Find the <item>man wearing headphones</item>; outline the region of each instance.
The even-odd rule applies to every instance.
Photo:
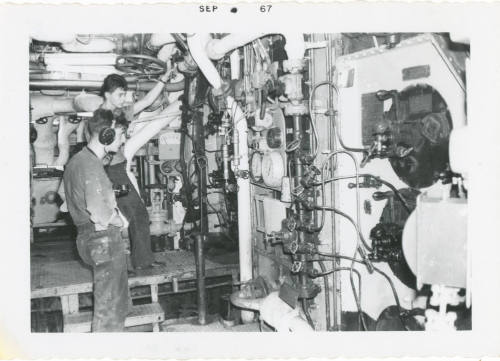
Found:
[[[116,124],[112,111],[103,109],[97,109],[87,124],[90,139],[88,145],[71,158],[64,172],[64,185],[68,210],[78,231],[77,240],[78,253],[84,262],[92,267],[93,272],[94,300],[94,312],[92,324],[92,332],[100,332],[123,331],[125,319],[129,311],[129,294],[125,250],[125,244],[121,236],[121,229],[127,227],[128,223],[118,209],[112,186],[104,170],[102,161],[106,155],[117,151],[123,141],[124,124]]]

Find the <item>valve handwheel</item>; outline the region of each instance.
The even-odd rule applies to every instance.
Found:
[[[166,72],[167,68],[167,64],[161,60],[150,56],[144,55],[140,55],[131,54],[129,55],[124,55],[118,56],[116,60],[115,67],[119,70],[127,74],[134,75],[144,76],[149,77],[154,77],[162,75]]]

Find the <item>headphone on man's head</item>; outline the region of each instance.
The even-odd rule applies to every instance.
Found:
[[[112,144],[114,141],[116,136],[115,125],[115,119],[114,121],[113,119],[111,127],[106,127],[100,130],[98,139],[101,144],[106,146]]]

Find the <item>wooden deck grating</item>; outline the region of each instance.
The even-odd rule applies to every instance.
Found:
[[[71,260],[51,262],[41,262],[38,260],[31,263],[31,298],[49,297],[82,293],[88,292],[92,292],[92,270],[80,261],[76,260]],[[136,271],[137,276],[129,278],[129,287],[160,284],[170,282],[175,278],[180,280],[196,279],[196,274],[195,261],[193,253],[186,251],[155,253],[155,258],[159,261],[167,263],[162,267]],[[205,262],[206,277],[214,277],[228,275],[232,275],[238,272],[238,264],[223,264],[206,259]]]

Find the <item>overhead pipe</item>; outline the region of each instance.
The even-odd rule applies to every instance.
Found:
[[[221,39],[212,39],[210,33],[196,33],[188,36],[188,45],[193,58],[202,72],[214,89],[219,90],[222,85],[222,80],[214,65],[210,59],[217,60],[223,57],[226,53],[234,50],[250,42],[266,35],[265,33],[230,34]],[[292,72],[300,70],[303,66],[304,53],[306,49],[319,46],[324,46],[324,44],[306,44],[302,34],[298,33],[284,34],[286,41],[285,49],[289,58],[287,64]]]
[[[43,30],[42,33],[38,32],[30,37],[36,41],[45,42],[60,43],[62,49],[68,52],[111,52],[117,47],[113,40],[105,38],[96,38],[91,35],[88,36],[88,40],[83,40],[75,34],[57,34],[43,33]]]
[[[93,38],[90,34],[90,38],[88,41],[84,41],[76,39],[74,41],[70,42],[61,43],[61,47],[64,51],[68,52],[72,52],[79,53],[79,52],[86,53],[109,53],[115,50],[117,46],[113,40],[104,38]]]
[[[73,104],[73,98],[71,97],[52,96],[32,94],[30,97],[31,117],[33,121],[43,118],[53,116],[60,113],[70,113],[75,111]]]
[[[168,43],[175,43],[175,39],[172,35],[171,33],[153,33],[149,41],[150,44],[157,47],[162,46]]]
[[[196,33],[187,36],[187,41],[191,55],[203,74],[210,84],[215,90],[220,90],[222,86],[222,80],[216,68],[207,55],[206,46],[211,39],[210,33]]]
[[[34,34],[30,35],[31,38],[37,41],[44,42],[67,43],[71,42],[76,40],[77,36],[76,34],[66,33],[57,32],[57,34],[55,34],[48,32],[44,32],[44,30],[43,29],[39,29],[36,34]]]
[[[56,89],[73,90],[86,90],[93,91],[100,90],[103,81],[73,80],[30,80],[29,86],[31,90],[52,90]],[[127,79],[128,89],[135,91],[149,91],[158,84],[156,81],[136,81]],[[167,83],[164,89],[168,92],[174,92],[184,90],[184,81],[180,81],[173,83]]]
[[[221,39],[214,39],[210,38],[206,44],[206,51],[209,58],[214,60],[218,60],[224,57],[227,53],[240,47],[257,39],[267,34],[260,32],[256,33],[236,33],[230,34]]]
[[[43,56],[43,61],[45,65],[50,66],[79,66],[77,65],[86,66],[114,66],[116,63],[119,54],[109,53],[44,53]],[[31,56],[33,57],[36,55],[32,54]]]

